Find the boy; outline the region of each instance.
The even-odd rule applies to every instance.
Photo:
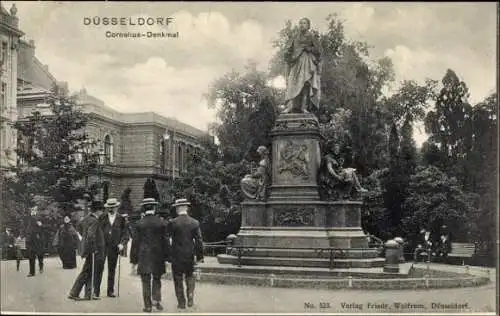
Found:
[[[16,255],[16,268],[18,272],[20,269],[20,261],[25,258],[26,250],[26,239],[23,235],[22,233],[18,233],[15,239],[14,244]]]

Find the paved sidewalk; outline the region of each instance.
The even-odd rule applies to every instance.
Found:
[[[396,313],[437,312],[449,313],[454,312],[495,312],[495,282],[482,287],[470,288],[427,290],[385,291],[331,290],[268,288],[262,287],[221,285],[206,283],[198,283],[196,287],[195,308],[185,311],[177,310],[172,281],[162,280],[163,302],[167,313],[189,312],[218,313],[233,313],[237,312],[254,313],[292,312],[297,313],[315,312],[348,313],[392,312]],[[78,258],[78,270],[63,270],[58,258],[47,258],[44,274],[38,274],[32,278],[27,278],[28,262],[24,260],[20,272],[16,272],[15,261],[1,262],[1,312],[61,312],[78,314],[87,312],[102,313],[141,313],[143,305],[140,279],[130,274],[129,258],[121,258],[120,298],[104,298],[94,302],[83,301],[77,302],[67,299],[68,292],[74,281],[83,261]],[[443,309],[436,304],[468,304],[464,309]],[[404,303],[408,308],[396,308],[394,303]],[[107,275],[104,271],[102,289],[106,287]],[[433,309],[432,302],[436,303]]]
[[[496,282],[496,270],[495,268],[475,266],[459,265],[453,265],[441,263],[430,263],[429,265],[430,269],[438,270],[443,271],[449,272],[464,273],[468,273],[473,275],[484,276],[490,276],[491,282]],[[418,268],[427,269],[427,263],[423,263],[419,262],[420,263],[413,263],[414,267]]]

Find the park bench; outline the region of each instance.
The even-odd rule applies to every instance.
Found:
[[[451,250],[448,254],[447,256],[449,260],[453,260],[453,259],[457,258],[462,260],[462,265],[465,265],[465,262],[469,260],[474,256],[476,251],[476,247],[475,244],[467,243],[452,243],[451,246]]]

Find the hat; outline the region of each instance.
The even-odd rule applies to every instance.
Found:
[[[191,203],[186,199],[178,199],[174,201],[176,202],[171,206],[176,207],[184,205],[191,205]]]
[[[104,205],[105,209],[106,208],[118,207],[120,204],[116,198],[112,198],[108,199]]]
[[[104,205],[102,201],[93,201],[91,205],[91,211],[93,212],[104,209]]]
[[[145,198],[145,200],[144,198],[140,204],[141,206],[143,205],[154,204],[158,204],[158,202],[153,198]]]

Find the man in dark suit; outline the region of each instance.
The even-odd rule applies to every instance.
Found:
[[[132,259],[131,259],[134,255],[136,256],[138,255],[133,252],[137,252],[139,247],[138,247],[136,235],[136,229],[135,227],[141,218],[142,219],[144,216],[143,207],[141,207],[141,212],[135,213],[131,216],[129,218],[129,235],[132,240],[131,242],[130,251],[131,275],[137,275],[137,265],[132,263]]]
[[[28,218],[26,225],[26,240],[27,254],[29,261],[29,272],[28,277],[33,277],[35,274],[35,262],[38,258],[39,269],[39,273],[43,273],[44,264],[43,260],[44,260],[45,247],[44,228],[43,224],[38,214],[37,206],[36,206],[31,209],[31,214]]]
[[[158,203],[153,198],[145,198],[142,203],[146,215],[135,225],[135,235],[134,246],[139,248],[131,252],[131,262],[138,265],[137,272],[141,277],[144,305],[143,312],[152,312],[152,306],[161,311],[163,308],[161,304],[161,276],[166,272],[165,263],[169,258],[169,246],[167,228],[167,223],[160,217],[155,215],[155,208]]]
[[[170,235],[172,243],[172,255],[171,260],[175,291],[178,303],[178,308],[182,309],[186,309],[186,298],[184,292],[183,275],[186,280],[188,307],[192,307],[194,300],[195,279],[194,275],[195,257],[197,262],[203,261],[203,242],[199,222],[195,219],[189,216],[188,212],[190,204],[186,199],[178,199],[173,205],[176,209],[177,217],[169,222],[168,227],[168,231]]]
[[[96,274],[94,269],[97,265],[97,262],[102,261],[105,255],[105,244],[104,237],[101,226],[99,222],[99,217],[104,210],[103,203],[99,201],[94,201],[92,205],[90,214],[85,217],[80,224],[82,235],[81,257],[86,259],[80,273],[75,281],[73,286],[69,294],[68,299],[79,300],[79,294],[85,284],[84,300],[99,299],[98,297],[92,297],[91,294],[96,292]]]
[[[104,206],[106,211],[100,218],[100,220],[105,239],[106,251],[104,260],[100,261],[97,270],[97,282],[96,287],[97,291],[96,296],[99,296],[100,289],[100,285],[104,268],[104,264],[107,257],[108,276],[107,285],[107,297],[115,297],[114,291],[115,275],[119,255],[123,256],[123,252],[127,243],[128,243],[129,236],[126,217],[125,218],[117,212],[120,203],[114,198],[109,198]]]

